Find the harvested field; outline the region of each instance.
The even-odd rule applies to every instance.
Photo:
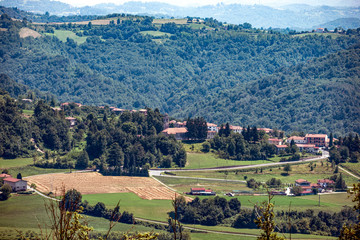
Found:
[[[166,199],[170,200],[173,199],[175,192],[167,188],[152,178],[140,177],[112,176],[104,176],[96,172],[88,172],[86,173],[61,173],[41,175],[26,177],[25,180],[27,180],[29,185],[33,183],[36,184],[38,190],[45,193],[52,192],[57,195],[60,195],[62,186],[64,186],[66,190],[74,188],[83,194],[112,193],[132,192],[136,194],[141,198],[150,200],[153,199]]]
[[[21,28],[19,34],[21,38],[32,37],[36,38],[41,37],[41,36],[42,35],[37,32],[31,29],[27,28]]]

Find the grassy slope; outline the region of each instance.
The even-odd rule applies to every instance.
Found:
[[[37,195],[14,195],[6,201],[0,202],[0,239],[14,239],[17,234],[15,230],[20,230],[24,232],[31,230],[32,231],[39,232],[38,223],[43,227],[48,223],[48,217],[45,210],[45,205],[48,201]],[[106,219],[94,217],[85,216],[90,226],[94,227],[95,231],[103,232],[108,230],[109,223]],[[154,231],[152,228],[137,225],[135,226],[119,223],[114,227],[113,231],[126,232],[131,229],[131,232],[139,231],[144,232]]]
[[[6,159],[0,158],[0,168],[9,168],[25,166],[33,163],[33,159],[31,158],[24,158],[10,159]]]
[[[167,212],[172,211],[172,205],[170,200],[146,200],[142,199],[133,193],[113,193],[109,194],[95,194],[83,195],[83,200],[87,200],[91,205],[95,205],[98,202],[102,202],[109,208],[115,207],[118,201],[120,201],[120,206],[121,212],[125,210],[134,214],[134,216],[149,219],[163,221],[167,221]]]
[[[146,35],[148,34],[149,35],[157,37],[158,36],[171,36],[172,34],[167,33],[159,31],[142,31],[139,33]]]
[[[79,44],[81,44],[85,42],[87,38],[88,37],[81,37],[77,36],[74,32],[65,30],[54,30],[54,34],[48,33],[46,34],[48,35],[55,36],[61,40],[62,42],[66,42],[67,38],[73,39],[73,40]]]

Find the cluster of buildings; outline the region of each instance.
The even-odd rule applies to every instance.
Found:
[[[306,134],[305,137],[297,136],[292,136],[283,141],[283,139],[271,138],[268,139],[268,143],[276,145],[278,152],[285,150],[292,141],[294,142],[297,147],[298,147],[300,152],[316,152],[322,147],[328,147],[329,145],[330,140],[326,134]]]
[[[320,179],[316,182],[318,183],[312,183],[304,179],[299,179],[295,181],[295,186],[297,186],[301,187],[302,191],[301,190],[301,195],[309,195],[314,194],[314,191],[316,188],[317,192],[321,192],[332,191],[332,190],[334,187],[335,182],[333,180],[327,179]]]
[[[200,188],[191,188],[189,193],[188,191],[186,194],[191,195],[199,195],[212,196],[216,195],[216,191],[215,193],[214,191],[210,189]]]
[[[7,174],[0,174],[0,179],[3,179],[3,183],[6,184],[7,184],[11,187],[13,192],[24,191],[28,190],[27,189],[27,181],[24,180],[11,177],[11,175]]]

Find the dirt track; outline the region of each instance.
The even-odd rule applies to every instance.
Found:
[[[96,172],[89,172],[87,173],[69,173],[51,174],[31,176],[23,179],[28,180],[28,185],[35,183],[38,191],[45,193],[52,192],[57,195],[60,195],[62,187],[64,186],[66,190],[74,188],[83,194],[110,193],[132,192],[144,199],[174,199],[175,192],[167,188],[152,178],[140,177],[112,176],[104,176]]]

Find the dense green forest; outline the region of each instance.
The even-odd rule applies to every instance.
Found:
[[[251,28],[251,24],[231,25],[224,25],[213,19],[207,19],[201,28],[193,28],[189,25],[177,25],[173,23],[153,24],[153,18],[141,17],[130,20],[120,19],[103,26],[66,24],[53,26],[33,26],[26,22],[14,22],[5,15],[1,15],[0,27],[8,30],[0,32],[0,72],[29,87],[54,94],[61,101],[72,101],[90,105],[107,105],[130,109],[142,107],[152,107],[178,118],[202,116],[208,121],[219,123],[229,122],[243,126],[252,125],[282,129],[288,131],[301,130],[309,132],[333,132],[337,135],[355,131],[359,133],[359,52],[358,47],[360,29],[349,31],[345,34],[296,36]],[[70,31],[87,38],[84,44],[77,44],[71,37],[64,43],[54,36],[47,36],[58,30]],[[44,35],[40,38],[19,38],[18,31],[25,26],[31,27]],[[146,35],[146,31],[160,31],[171,34],[166,36]]]

